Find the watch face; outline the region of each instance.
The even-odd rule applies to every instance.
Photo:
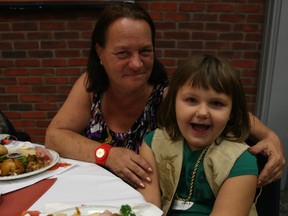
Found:
[[[105,149],[101,148],[99,148],[96,152],[96,157],[98,158],[102,158],[105,154]]]

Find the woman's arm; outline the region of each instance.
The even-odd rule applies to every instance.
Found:
[[[268,161],[265,165],[258,178],[258,186],[262,186],[268,184],[281,178],[283,171],[285,163],[285,158],[282,145],[280,140],[278,136],[271,130],[267,127],[256,117],[251,114],[250,115],[251,129],[250,136],[250,140],[258,142],[254,146],[249,149],[250,152],[254,154],[258,154],[260,153],[267,157],[268,157]]]
[[[89,94],[86,90],[85,80],[86,78],[86,73],[80,76],[73,86],[66,100],[60,109],[52,120],[46,131],[45,144],[46,148],[52,149],[58,152],[61,156],[84,161],[93,162],[94,160],[93,154],[91,154],[99,143],[91,140],[81,135],[81,133],[85,128],[90,118],[91,99]]]
[[[151,174],[152,180],[153,178],[152,182],[146,184],[146,188],[142,189],[139,188],[138,190],[144,197],[146,201],[151,203],[161,208],[161,198],[159,184],[158,176],[157,165],[155,159],[154,154],[151,149],[146,143],[147,142],[143,141],[140,150],[140,156],[142,156],[146,161],[150,163],[153,169],[153,173]]]
[[[229,178],[224,182],[219,191],[212,211],[211,216],[247,216],[252,206],[256,191],[257,176],[253,175],[244,175],[240,176],[234,177]]]
[[[95,148],[99,146],[100,143],[87,138],[81,135],[81,133],[87,125],[90,118],[91,98],[93,97],[86,90],[86,82],[85,82],[87,74],[81,75],[72,88],[66,100],[47,128],[45,140],[45,144],[46,148],[55,150],[63,157],[65,157],[88,162],[95,162],[94,153]],[[111,149],[106,162],[106,167],[110,169],[114,173],[134,187],[145,187],[145,182],[140,179],[144,179],[149,182],[149,174],[151,169],[150,164],[132,151],[122,147],[113,147]]]

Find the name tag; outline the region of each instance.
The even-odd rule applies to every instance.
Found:
[[[173,202],[172,209],[175,210],[187,210],[193,206],[194,202],[188,201],[174,200]]]

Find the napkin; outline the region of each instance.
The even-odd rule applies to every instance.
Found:
[[[37,182],[39,183],[34,184],[31,186],[23,188],[14,192],[8,193],[4,195],[0,196],[0,215],[5,215],[10,216],[15,215],[19,216],[23,213],[22,212],[26,210],[37,200],[54,184],[57,179],[56,178],[52,179],[47,179]],[[22,198],[20,203],[18,197],[22,197]]]

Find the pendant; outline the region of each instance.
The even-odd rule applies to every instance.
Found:
[[[173,202],[172,209],[175,210],[187,210],[193,206],[194,202],[188,201],[183,201],[175,199]]]

